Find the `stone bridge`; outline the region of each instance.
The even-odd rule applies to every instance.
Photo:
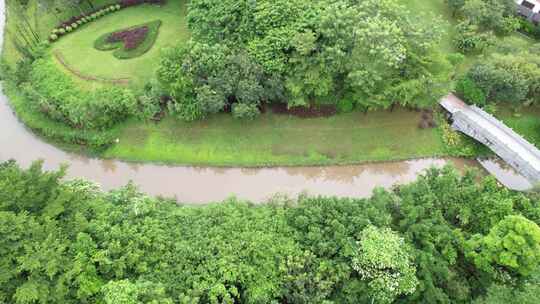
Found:
[[[540,151],[534,146],[508,127],[488,113],[475,106],[469,106],[453,94],[449,94],[440,101],[440,105],[448,111],[452,116],[452,128],[471,137],[485,145],[534,185],[540,183]]]

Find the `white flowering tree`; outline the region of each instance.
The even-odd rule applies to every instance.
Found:
[[[358,243],[358,250],[353,258],[353,268],[360,274],[361,278],[367,282],[371,298],[374,303],[391,303],[400,295],[407,294],[411,294],[415,291],[418,281],[415,275],[416,269],[412,262],[412,257],[403,238],[388,228],[378,228],[373,226],[369,226],[361,232],[361,239]]]

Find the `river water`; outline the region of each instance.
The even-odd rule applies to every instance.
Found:
[[[347,166],[302,167],[248,168],[224,168],[169,166],[153,164],[139,164],[93,158],[64,151],[48,143],[28,130],[16,117],[10,108],[6,96],[0,93],[0,161],[14,159],[25,168],[36,159],[43,159],[45,169],[56,169],[62,164],[69,164],[68,178],[84,178],[97,182],[106,190],[122,186],[131,181],[140,187],[142,191],[150,194],[176,198],[182,202],[195,204],[220,201],[232,196],[257,202],[263,202],[278,193],[294,196],[304,193],[316,195],[359,197],[368,197],[375,187],[390,187],[395,184],[400,184],[412,181],[423,171],[432,166],[440,167],[449,162],[453,163],[460,169],[467,167],[479,167],[479,163],[473,160],[457,159],[421,159],[405,161],[367,164]],[[501,181],[515,188],[524,187],[523,181],[512,169],[503,167],[496,161],[486,159],[485,163],[490,165]],[[0,18],[0,50],[3,42],[2,38],[4,23],[3,14]],[[0,11],[4,13],[4,1],[0,0]]]

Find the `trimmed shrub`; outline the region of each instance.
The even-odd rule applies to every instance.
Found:
[[[74,29],[75,29],[79,26],[78,25],[77,23],[73,23],[72,25],[71,23],[71,27]]]
[[[119,4],[118,4],[114,6],[117,8],[115,9],[120,10],[121,9],[121,5]]]
[[[55,34],[51,34],[49,37],[49,40],[52,41],[56,41],[58,38],[59,37]]]
[[[78,26],[79,24],[79,26],[83,24],[83,21],[82,20],[78,20],[76,23]]]
[[[58,30],[59,29],[55,28],[52,30],[52,34],[57,34],[58,32]]]
[[[66,32],[70,32],[74,29],[70,26],[68,26],[64,29],[66,29]]]
[[[58,30],[58,33],[62,35],[66,33],[66,30],[63,28],[62,28]]]

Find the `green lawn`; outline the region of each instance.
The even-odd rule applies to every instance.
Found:
[[[433,156],[444,154],[444,147],[435,129],[421,130],[416,126],[420,120],[420,113],[400,109],[393,112],[385,111],[372,112],[367,115],[360,113],[343,114],[328,118],[304,119],[272,114],[266,114],[251,122],[244,122],[233,119],[229,114],[220,114],[203,121],[191,123],[182,123],[170,117],[157,124],[152,123],[128,122],[123,130],[119,143],[105,152],[104,157],[119,158],[134,161],[147,161],[182,164],[211,165],[221,166],[236,165],[247,166],[337,164],[404,159]]]
[[[508,107],[502,108],[494,115],[499,118],[506,124],[511,128],[521,135],[527,140],[536,146],[540,148],[540,106],[533,106],[520,109],[519,113],[517,114]]]
[[[106,79],[123,78],[130,78],[132,85],[140,87],[153,77],[159,61],[160,50],[164,47],[176,44],[189,38],[186,19],[186,7],[185,0],[170,0],[162,7],[146,4],[124,9],[105,16],[78,29],[74,32],[63,37],[53,45],[52,51],[61,53],[67,63],[82,74]],[[124,60],[119,60],[112,55],[113,51],[100,51],[95,49],[93,45],[95,40],[103,34],[135,25],[153,21],[158,19],[162,21],[158,36],[154,46],[145,54],[136,58]],[[97,84],[91,81],[83,81],[81,82],[92,82],[86,85],[91,87]],[[68,73],[57,60],[56,61],[61,69]]]

